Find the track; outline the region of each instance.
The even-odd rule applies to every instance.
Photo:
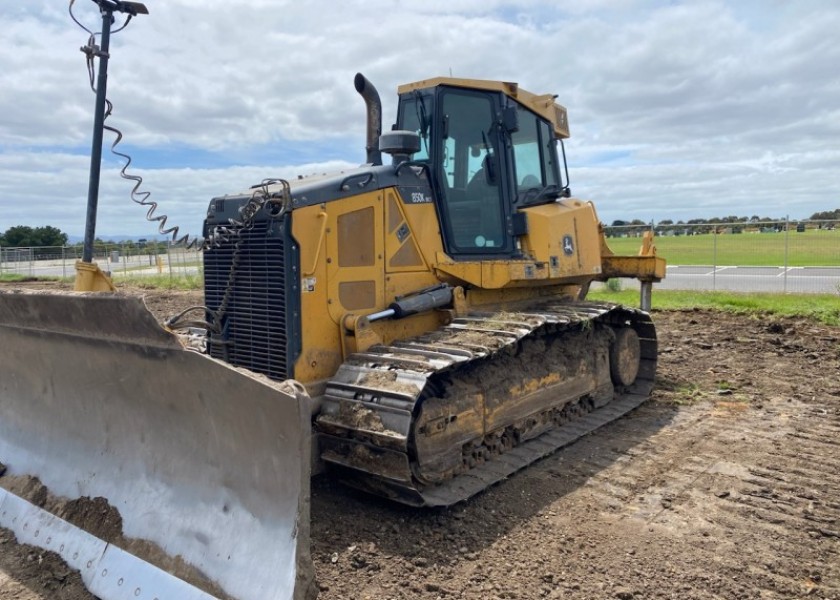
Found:
[[[430,334],[351,355],[328,386],[319,424],[322,459],[338,467],[343,478],[356,487],[414,506],[447,506],[468,498],[530,464],[634,409],[650,395],[656,366],[655,329],[647,313],[618,306],[588,303],[530,305],[526,311],[470,314]],[[639,336],[639,371],[631,385],[614,385],[610,376],[610,354],[618,332],[629,327]]]

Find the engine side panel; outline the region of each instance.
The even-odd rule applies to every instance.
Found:
[[[295,367],[295,378],[305,382],[324,380],[333,375],[343,362],[342,341],[347,315],[365,315],[384,309],[396,297],[439,283],[430,265],[438,250],[442,248],[434,205],[428,188],[419,184],[405,189],[393,187],[363,193],[320,205],[303,207],[294,211],[292,235],[301,249],[301,297],[302,349]],[[407,319],[376,324],[375,335],[380,339],[391,340],[417,334],[440,325],[439,316],[426,314]]]

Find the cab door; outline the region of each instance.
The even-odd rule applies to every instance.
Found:
[[[511,253],[513,244],[508,228],[509,201],[503,175],[502,139],[497,117],[498,95],[456,88],[443,88],[438,98],[439,115],[441,119],[435,141],[438,151],[433,153],[433,168],[441,196],[439,206],[447,251],[450,255],[502,255]]]

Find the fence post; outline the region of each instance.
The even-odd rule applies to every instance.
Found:
[[[171,249],[171,245],[168,240],[167,242],[166,249],[167,261],[170,283],[171,288],[173,280],[172,263],[171,254],[170,255]]]
[[[712,227],[713,239],[713,277],[713,291],[716,291],[716,282],[717,260],[717,228],[714,224]]]
[[[789,259],[789,215],[786,215],[785,220],[785,234],[784,257],[783,287],[783,292],[786,293],[787,291],[787,279]]]

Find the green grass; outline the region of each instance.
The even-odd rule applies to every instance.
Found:
[[[111,265],[111,272],[115,275],[128,274],[134,272],[146,272],[151,269],[155,269],[157,265],[153,265],[144,264],[127,266],[123,264],[121,265]],[[167,274],[170,270],[174,273],[189,268],[201,268],[204,264],[198,260],[193,261],[172,263],[168,265],[164,262],[161,267],[161,274]]]
[[[770,314],[784,316],[803,316],[829,325],[840,326],[840,296],[829,294],[784,294],[655,290],[652,295],[652,308],[660,310],[675,310],[691,308],[708,308],[744,314]],[[630,306],[639,306],[639,291],[633,289],[614,291],[605,288],[589,292],[588,300],[616,302]]]
[[[58,276],[39,276],[27,275],[12,273],[7,273],[5,274],[0,274],[0,282],[18,282],[41,281],[60,281],[63,279]]]
[[[141,288],[148,289],[189,290],[199,290],[203,289],[203,276],[200,275],[178,274],[173,273],[171,277],[167,272],[162,274],[152,275],[117,277],[113,279],[115,285],[118,289],[122,285],[128,285]]]
[[[750,266],[834,266],[840,266],[840,230],[808,230],[801,233],[796,232],[762,233],[747,232],[740,234],[706,234],[691,236],[656,236],[657,254],[673,265],[727,265]],[[621,255],[637,255],[641,242],[641,238],[610,238],[606,241],[614,253]],[[788,255],[786,264],[785,259],[786,235]]]

